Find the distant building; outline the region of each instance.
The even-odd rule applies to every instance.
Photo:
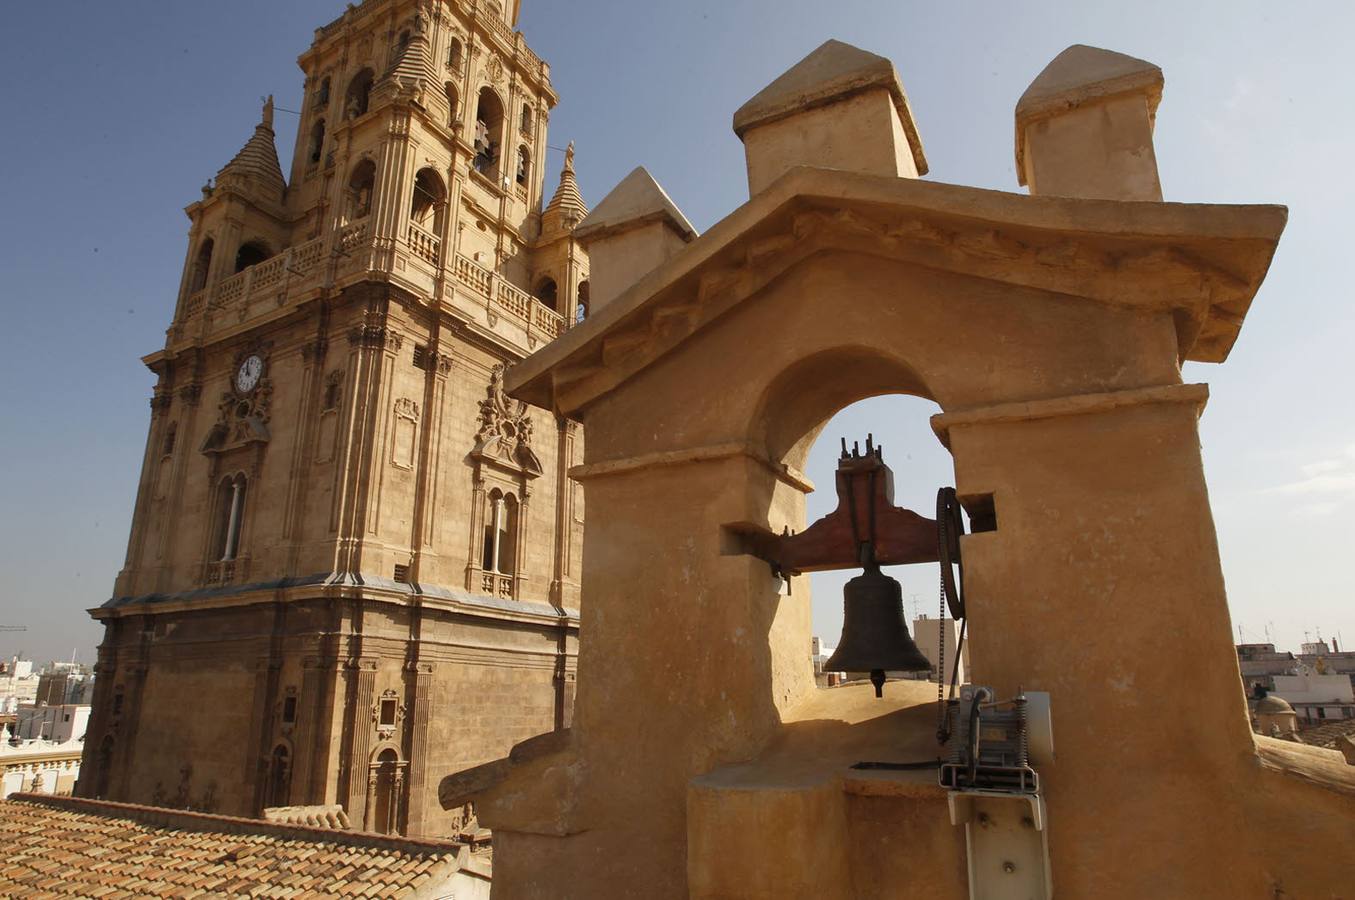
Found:
[[[960,653],[961,657],[958,671],[954,667],[961,623],[953,619],[936,619],[923,615],[913,621],[913,637],[919,649],[932,665],[931,680],[950,680],[952,673],[956,673],[956,683],[966,683],[969,663],[968,656],[969,647],[966,642]],[[944,656],[945,673],[938,672],[938,665]],[[942,654],[942,640],[944,640],[944,650]]]
[[[84,738],[90,716],[91,708],[87,705],[74,705],[63,704],[50,706],[26,705],[19,708],[14,737],[20,741],[49,741],[58,744]]]
[[[75,740],[64,743],[56,743],[49,741],[31,741],[15,743],[0,740],[0,800],[16,793],[53,794],[68,795],[72,793],[79,775],[83,741]]]
[[[1314,725],[1330,720],[1355,718],[1355,694],[1348,676],[1336,674],[1319,674],[1302,665],[1298,674],[1273,676],[1275,687],[1272,695],[1288,702],[1293,708],[1301,725]]]

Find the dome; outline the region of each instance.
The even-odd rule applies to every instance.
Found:
[[[1255,709],[1257,714],[1273,714],[1294,713],[1292,706],[1282,698],[1272,695],[1267,695],[1257,701]]]

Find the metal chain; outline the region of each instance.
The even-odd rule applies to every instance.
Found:
[[[944,645],[945,628],[947,601],[945,587],[944,575],[940,576],[939,597],[938,646],[938,726],[937,733],[939,742],[946,729],[945,717],[946,713],[945,688],[946,677]],[[943,543],[947,540],[945,521],[942,517],[938,522],[939,541]]]

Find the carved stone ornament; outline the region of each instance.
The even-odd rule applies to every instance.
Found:
[[[217,454],[253,444],[266,443],[272,438],[269,426],[273,388],[269,373],[268,356],[269,344],[254,343],[237,353],[235,364],[232,368],[232,388],[222,393],[218,406],[218,418],[200,447],[203,454]],[[262,362],[261,375],[248,393],[241,392],[234,384],[234,375],[243,361],[254,357]]]
[[[499,84],[503,83],[505,73],[504,66],[501,59],[495,55],[490,61],[488,65],[488,73],[489,77],[494,83]]]
[[[389,689],[382,693],[373,706],[371,715],[379,737],[384,740],[389,739],[397,733],[405,716],[406,710],[405,706],[399,702],[399,695],[395,690]],[[393,720],[383,723],[381,719],[382,706],[389,703],[394,703],[395,709]]]
[[[503,390],[504,365],[500,364],[493,369],[485,400],[480,402],[480,414],[475,446],[471,454],[474,458],[490,461],[522,472],[533,477],[542,475],[542,465],[531,448],[532,426],[526,401],[510,402]]]

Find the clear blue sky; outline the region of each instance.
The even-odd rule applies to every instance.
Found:
[[[1337,3],[1278,6],[1246,2],[1026,3],[776,0],[686,0],[680,3],[525,0],[521,24],[533,47],[550,62],[562,101],[551,120],[551,144],[577,143],[581,189],[593,204],[637,163],[647,165],[701,230],[746,199],[742,149],[729,127],[741,103],[828,37],[839,38],[894,59],[910,95],[935,179],[1013,191],[1012,110],[1025,85],[1065,46],[1081,42],[1126,52],[1162,65],[1168,82],[1158,118],[1157,146],[1164,189],[1170,200],[1287,203],[1292,215],[1278,255],[1228,364],[1190,367],[1186,377],[1213,385],[1202,440],[1235,621],[1255,640],[1271,622],[1277,642],[1295,648],[1305,630],[1341,631],[1355,645],[1355,609],[1346,562],[1355,547],[1349,522],[1355,511],[1355,325],[1347,264],[1355,141],[1348,60],[1355,6]],[[0,653],[91,658],[99,633],[82,611],[105,600],[122,561],[154,383],[138,358],[162,346],[185,253],[185,206],[252,133],[262,94],[296,110],[302,82],[294,60],[309,44],[313,29],[343,12],[339,0],[233,0],[229,2],[87,2],[63,5],[59,18],[44,4],[17,5],[0,33],[6,127],[0,141],[0,290],[6,329],[0,364],[0,466],[0,623],[27,623],[27,635],[0,635]],[[920,401],[889,398],[852,407],[831,424],[814,458],[811,477],[830,486],[835,436],[877,432],[899,474],[900,500],[927,510],[937,485],[953,480]],[[831,643],[838,632],[840,599],[830,587],[815,600],[817,627]],[[905,587],[925,611],[935,605],[935,573],[908,572]],[[279,145],[287,169],[295,119],[279,113]]]

